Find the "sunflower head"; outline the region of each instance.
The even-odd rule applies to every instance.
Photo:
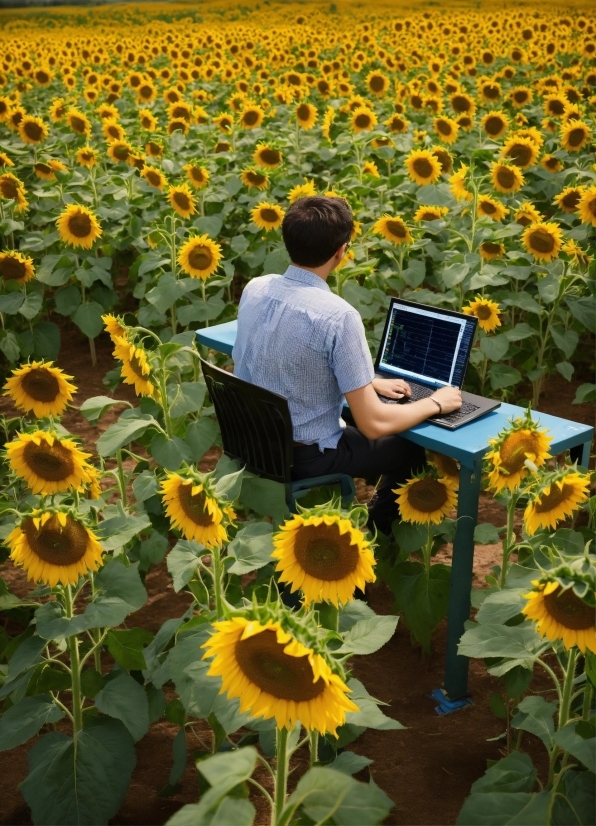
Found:
[[[277,168],[282,163],[282,154],[280,150],[273,145],[263,144],[259,143],[252,158],[257,165],[272,169]]]
[[[397,496],[396,501],[399,508],[402,521],[424,524],[432,523],[439,524],[457,505],[457,483],[454,479],[447,476],[440,476],[436,469],[422,473],[410,479],[403,485],[393,491]]]
[[[194,540],[209,548],[220,546],[228,540],[226,527],[234,520],[235,515],[228,502],[217,497],[211,474],[202,474],[190,467],[174,473],[170,471],[162,482],[161,492],[166,512],[173,528],[180,530],[186,539]]]
[[[527,252],[532,254],[537,260],[549,262],[558,257],[562,244],[562,232],[560,226],[554,222],[542,222],[529,224],[522,234],[522,242]]]
[[[497,327],[501,325],[499,305],[495,302],[478,295],[470,304],[463,308],[463,312],[468,315],[473,315],[478,318],[479,326],[487,333],[493,332]],[[497,247],[502,245],[493,245]],[[492,257],[499,257],[498,255]]]
[[[288,199],[291,205],[300,198],[316,196],[317,192],[313,180],[304,179],[305,182],[292,188],[288,194]]]
[[[533,420],[530,408],[528,408],[524,416],[511,421],[497,437],[489,442],[491,449],[485,456],[487,468],[489,488],[497,493],[504,489],[512,491],[517,487],[533,472],[533,468],[542,466],[546,459],[551,457],[548,450],[551,439],[546,436],[546,431],[539,428],[538,423]]]
[[[11,397],[16,407],[27,413],[31,412],[38,418],[62,415],[76,390],[75,386],[68,381],[72,376],[64,374],[62,370],[53,366],[53,362],[35,361],[13,370],[12,375],[4,386],[4,394]]]
[[[110,314],[102,315],[102,320],[104,323],[106,331],[110,336],[114,344],[116,344],[116,337],[125,337],[127,328],[123,324],[122,320],[119,318]]]
[[[267,174],[251,169],[246,169],[242,171],[241,176],[242,183],[249,188],[253,188],[262,191],[267,189],[269,185],[269,180]]]
[[[35,273],[32,259],[31,258],[16,251],[11,250],[4,252],[0,252],[0,280],[5,283],[13,281],[18,284],[22,285],[34,278]]]
[[[525,169],[535,164],[539,152],[539,148],[531,137],[521,136],[517,134],[509,138],[504,145],[502,152],[502,156],[521,169]]]
[[[509,209],[506,207],[499,201],[489,196],[483,195],[479,195],[477,203],[477,213],[479,217],[489,217],[491,220],[500,221],[507,215]]]
[[[358,134],[364,131],[368,131],[372,130],[378,121],[375,113],[369,108],[364,106],[360,106],[353,111],[351,121],[352,130],[354,134]]]
[[[461,201],[473,201],[473,193],[466,189],[466,177],[469,170],[468,166],[463,163],[459,170],[449,178],[449,183],[452,193],[456,200]]]
[[[68,204],[56,222],[61,239],[65,243],[74,247],[80,247],[90,250],[94,243],[102,234],[102,230],[96,217],[92,211],[86,207],[75,204]]]
[[[571,120],[565,124],[561,132],[561,141],[564,148],[569,152],[579,152],[582,148],[588,144],[591,138],[591,130],[589,125],[582,120]]]
[[[122,362],[121,375],[123,382],[134,386],[137,395],[153,397],[157,395],[157,389],[152,380],[152,373],[149,352],[129,339],[128,335],[120,336],[112,333],[112,339],[115,345],[114,356]]]
[[[260,202],[251,209],[251,216],[254,223],[258,227],[266,232],[277,229],[282,225],[285,212],[278,204],[269,202]]]
[[[216,271],[222,258],[220,245],[210,239],[208,234],[200,236],[190,237],[180,249],[178,262],[185,273],[193,277],[205,280]]]
[[[493,185],[498,192],[507,194],[517,192],[524,184],[524,178],[519,168],[509,163],[499,162],[493,162],[491,166],[491,177]]]
[[[306,130],[310,130],[315,124],[318,118],[318,112],[315,106],[305,102],[301,102],[296,108],[295,113],[297,125]]]
[[[94,468],[86,462],[90,455],[81,451],[72,439],[59,436],[55,433],[43,430],[36,430],[30,433],[19,433],[15,439],[6,445],[6,453],[9,465],[14,473],[28,484],[34,494],[47,495],[60,492],[75,490],[80,491],[91,482]]]
[[[406,157],[405,164],[406,168],[411,179],[420,185],[424,185],[434,183],[438,180],[442,172],[441,165],[435,155],[430,150],[423,149],[419,150],[414,150]]]
[[[196,212],[196,206],[194,197],[186,184],[174,186],[170,186],[168,192],[168,198],[171,205],[175,212],[183,218],[188,218]]]
[[[205,167],[196,163],[192,163],[186,164],[183,168],[186,172],[188,180],[193,187],[197,189],[203,189],[208,183],[210,176],[209,170]]]
[[[373,232],[383,237],[392,244],[398,245],[411,243],[413,239],[407,226],[401,217],[386,214],[374,224]]]
[[[565,466],[552,473],[541,474],[532,486],[529,496],[529,501],[524,513],[525,527],[528,534],[533,534],[542,529],[556,528],[557,523],[572,516],[577,507],[587,500],[589,495],[589,476],[578,472],[575,466]]]
[[[554,199],[554,203],[564,212],[570,214],[577,212],[582,196],[585,191],[585,186],[570,186],[563,189]]]

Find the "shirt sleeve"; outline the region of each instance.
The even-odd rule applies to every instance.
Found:
[[[330,365],[336,378],[340,392],[344,394],[363,387],[372,382],[374,375],[374,368],[368,345],[366,340],[364,327],[360,315],[355,311],[345,313],[338,323],[330,356]]]

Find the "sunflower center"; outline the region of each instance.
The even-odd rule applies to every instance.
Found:
[[[441,166],[442,173],[450,173],[452,169],[451,157],[446,151],[440,150],[435,150],[433,153],[434,156],[438,161]]]
[[[549,494],[542,494],[539,502],[534,507],[535,513],[549,513],[554,510],[560,505],[567,502],[574,490],[573,486],[563,483],[560,488],[558,484],[552,483]]]
[[[207,270],[212,263],[213,259],[211,251],[206,246],[198,246],[191,250],[188,257],[189,263],[194,269],[201,270]]]
[[[81,212],[77,212],[69,218],[68,227],[71,234],[78,238],[85,238],[89,236],[92,231],[92,226],[90,218],[87,214]]]
[[[475,313],[478,318],[482,320],[487,320],[491,317],[492,313],[491,308],[484,304],[481,304],[476,308]],[[493,246],[498,246],[497,244]]]
[[[26,275],[26,268],[24,263],[15,258],[10,256],[6,256],[0,260],[0,274],[5,281],[14,280],[18,280],[22,278]]]
[[[279,219],[279,215],[274,209],[270,208],[262,208],[259,213],[262,220],[268,223],[276,223]]]
[[[259,113],[255,110],[250,110],[245,112],[243,116],[243,120],[246,125],[251,126],[255,125],[258,121],[259,117]]]
[[[24,131],[27,136],[32,140],[36,141],[40,141],[43,136],[43,131],[39,124],[33,121],[27,121],[24,126]]]
[[[490,215],[494,214],[497,210],[497,208],[492,202],[488,201],[481,201],[480,208],[483,213]]]
[[[439,120],[437,123],[437,128],[440,133],[446,136],[450,136],[452,132],[452,127],[447,121],[443,120]]]
[[[568,133],[567,140],[570,146],[577,147],[581,146],[582,143],[586,136],[586,133],[584,129],[580,127],[573,129]]]
[[[431,476],[429,476],[414,483],[407,491],[408,501],[412,508],[425,513],[431,513],[441,508],[448,501],[448,494],[446,486]]]
[[[300,529],[297,536],[295,550],[296,559],[305,572],[316,579],[328,581],[335,581],[344,579],[356,570],[359,557],[357,545],[351,544],[350,533],[340,534],[337,525],[326,526],[323,522],[320,526],[308,525]]]
[[[501,253],[501,245],[497,243],[493,242],[485,242],[481,245],[484,252],[490,255],[495,255]],[[488,318],[488,314],[486,317]]]
[[[489,100],[493,100],[498,98],[500,94],[500,91],[498,86],[490,84],[483,88],[483,96]]]
[[[523,103],[528,99],[528,95],[527,92],[523,91],[519,91],[514,93],[514,100],[518,103]]]
[[[530,432],[517,431],[507,436],[499,450],[502,467],[511,474],[515,473],[521,470],[528,454],[533,458],[538,452],[538,445],[534,434]]]
[[[438,215],[431,211],[425,211],[421,216],[421,220],[426,221],[431,221],[436,220],[440,218],[440,215]]]
[[[514,171],[506,167],[500,167],[497,172],[496,178],[498,182],[503,188],[510,189],[515,185],[516,181],[516,177]]]
[[[370,125],[371,121],[370,116],[365,113],[361,113],[356,116],[355,123],[358,128],[366,128]]]
[[[263,162],[267,164],[275,165],[280,162],[280,155],[279,151],[269,148],[261,150],[260,156]]]
[[[564,114],[565,107],[563,102],[558,100],[550,100],[548,106],[549,112],[554,115],[559,115],[559,116]]]
[[[9,199],[17,199],[18,195],[18,188],[15,182],[10,179],[5,179],[0,181],[0,192],[4,198]]]
[[[574,212],[581,198],[581,194],[578,190],[573,190],[565,195],[563,199],[561,200],[561,204]]]
[[[541,253],[551,253],[555,246],[555,239],[548,231],[542,228],[538,228],[531,232],[530,239],[531,248]]]
[[[509,148],[507,155],[511,158],[513,163],[519,166],[526,166],[531,162],[532,156],[532,148],[524,144],[516,143]]]
[[[52,446],[43,439],[39,445],[34,442],[28,442],[24,448],[23,455],[26,465],[39,477],[46,481],[57,482],[66,480],[74,471],[74,464],[71,452],[56,440]]]
[[[129,359],[130,366],[133,371],[139,378],[147,380],[147,372],[143,370],[144,366],[145,366],[140,355],[135,351],[134,355]]]
[[[114,155],[118,160],[125,161],[129,156],[129,149],[125,146],[116,146],[113,151]]]
[[[193,484],[187,484],[179,486],[178,494],[180,505],[185,514],[193,523],[202,527],[206,527],[211,526],[214,522],[213,518],[206,508],[206,496],[204,490],[192,496]]]
[[[86,126],[85,122],[80,118],[76,116],[72,116],[70,121],[72,129],[77,132],[81,134],[85,132]]]
[[[452,99],[452,103],[453,109],[457,112],[464,113],[469,111],[471,107],[471,102],[467,97],[461,96],[456,96]]]
[[[433,176],[433,166],[427,158],[416,158],[413,163],[413,169],[420,177],[427,178]]]
[[[384,78],[380,76],[373,76],[370,80],[369,84],[370,88],[373,92],[380,92],[384,90],[385,86]]]
[[[53,171],[51,167],[43,162],[38,162],[40,163],[35,164],[35,170],[40,173],[46,175],[50,175]]]
[[[386,220],[386,228],[389,233],[394,236],[398,238],[406,238],[406,227],[402,222],[394,220]]]
[[[187,194],[183,192],[175,192],[173,196],[173,200],[177,206],[184,210],[190,210],[190,203],[189,198]]]
[[[298,107],[297,116],[300,121],[308,121],[310,116],[310,110],[307,104],[303,104]]]
[[[119,127],[115,125],[111,125],[108,129],[108,132],[111,137],[118,138],[120,137],[120,131]]]
[[[151,185],[155,186],[159,186],[161,182],[160,175],[156,172],[151,170],[147,172],[146,178]]]
[[[560,585],[556,590],[544,597],[545,608],[554,620],[566,628],[577,630],[593,629],[596,622],[596,609],[588,605],[576,596],[571,588],[560,594]]]
[[[21,386],[28,396],[38,401],[50,403],[56,399],[60,391],[59,383],[56,377],[46,368],[34,368],[24,375],[21,380]]]
[[[254,172],[247,172],[247,178],[250,183],[256,186],[260,186],[267,180],[265,175]]]
[[[85,555],[88,541],[88,535],[84,526],[76,520],[67,515],[66,525],[62,526],[59,521],[57,515],[53,515],[45,524],[38,529],[35,526],[32,518],[28,518],[23,525],[23,530],[32,551],[42,560],[54,565],[70,565],[76,563]]]
[[[146,86],[141,86],[139,90],[139,96],[145,99],[149,99],[152,95],[152,87]]]
[[[192,178],[198,183],[204,183],[204,175],[201,169],[196,167],[191,167],[189,171]]]
[[[313,671],[307,656],[294,657],[283,652],[285,645],[278,643],[275,631],[268,629],[258,634],[237,642],[235,648],[235,658],[246,677],[263,691],[279,699],[301,702],[313,700],[325,691],[325,683],[320,677],[315,683]]]

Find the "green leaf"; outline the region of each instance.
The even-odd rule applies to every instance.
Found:
[[[510,342],[514,342],[528,338],[537,335],[537,331],[525,322],[517,323],[513,329],[508,331],[506,334]]]
[[[385,715],[381,710],[379,706],[379,702],[370,696],[363,684],[358,680],[353,678],[348,681],[348,686],[351,690],[350,699],[359,707],[359,711],[355,712],[347,712],[346,717],[346,723],[356,727],[371,728],[384,731],[391,730],[397,730],[405,728],[399,722]]]
[[[581,731],[581,723],[573,722],[566,725],[555,734],[553,738],[555,743],[565,751],[570,753],[574,757],[579,760],[592,772],[596,772],[596,738],[592,733],[591,737],[585,738],[578,733],[578,727]]]
[[[183,282],[175,278],[170,274],[166,274],[161,276],[156,286],[148,292],[145,296],[148,302],[154,306],[160,313],[165,313],[179,299],[184,296],[187,291]]]
[[[343,642],[337,653],[352,653],[360,655],[370,654],[378,650],[392,638],[398,623],[398,617],[390,616],[378,616],[359,621],[345,634]]]
[[[396,542],[400,550],[407,554],[410,554],[422,548],[427,538],[427,529],[424,525],[401,521],[399,522],[394,522],[392,526],[392,531]]]
[[[35,291],[35,292],[32,291],[27,293],[25,300],[19,308],[19,313],[27,319],[31,320],[36,317],[41,309],[43,302],[43,293]]]
[[[574,298],[570,297],[566,299],[567,305],[573,316],[585,327],[592,333],[596,333],[596,309],[593,297],[584,296],[579,298]]]
[[[420,562],[404,562],[395,566],[390,572],[388,583],[394,595],[397,609],[403,611],[405,622],[416,640],[430,653],[430,639],[433,631],[442,619],[446,616],[449,597],[450,567],[440,564],[432,565],[428,574]]]
[[[44,359],[53,360],[57,358],[60,348],[60,332],[58,327],[53,322],[39,321],[33,329],[34,349],[35,355]]]
[[[497,544],[500,540],[498,529],[490,523],[484,523],[476,526],[474,530],[474,542],[480,544]]]
[[[93,699],[104,686],[104,680],[100,674],[93,668],[84,669],[81,675],[81,689],[83,696]]]
[[[121,672],[113,679],[109,680],[105,686],[94,698],[95,705],[99,711],[122,722],[129,731],[135,742],[141,739],[147,732],[149,725],[149,717],[147,696],[145,690],[135,679],[125,672]]]
[[[114,517],[100,523],[97,530],[97,535],[102,544],[104,550],[111,551],[120,549],[135,536],[149,527],[151,523],[149,518],[145,513],[141,516],[123,515]]]
[[[76,749],[72,738],[58,732],[52,732],[38,741],[28,753],[30,773],[19,787],[31,811],[33,822],[37,824],[79,824],[87,826],[102,826],[115,816],[123,803],[136,761],[133,741],[125,727],[118,720],[100,717],[90,721],[77,735]]]
[[[142,607],[147,599],[147,593],[138,573],[138,563],[134,563],[127,568],[118,558],[113,558],[103,567],[95,577],[96,597],[94,601],[87,605],[84,613],[76,616],[70,622],[67,636],[81,631],[99,627],[112,627],[120,625],[128,615]]]
[[[266,522],[256,522],[248,524],[237,533],[235,539],[228,545],[228,555],[236,560],[229,569],[229,573],[241,575],[261,568],[271,562],[271,555],[274,549],[272,538],[273,526]]]
[[[366,603],[361,600],[351,600],[339,609],[339,630],[341,634],[348,631],[358,622],[376,616],[374,612]]]
[[[509,348],[509,340],[507,335],[503,333],[495,335],[483,337],[480,342],[480,347],[483,353],[491,360],[497,362],[504,358]]]
[[[511,619],[519,614],[526,603],[522,596],[526,589],[508,589],[510,588],[491,594],[485,599],[476,616],[476,621],[480,624],[492,624],[504,623]]]
[[[481,793],[504,792],[514,793],[519,792],[531,792],[536,782],[537,773],[529,755],[520,752],[514,751],[491,766],[481,778],[474,782],[471,789],[472,793]]]
[[[579,341],[579,334],[573,329],[565,330],[561,327],[555,325],[551,329],[551,334],[556,345],[564,354],[568,360],[571,357],[575,350]]]
[[[196,218],[192,225],[199,230],[201,234],[208,234],[212,239],[216,238],[219,234],[223,225],[223,220],[222,216],[218,214],[203,216]],[[238,192],[240,187],[237,188],[235,194]],[[234,181],[235,184],[240,182]]]
[[[401,276],[407,285],[413,289],[415,289],[423,283],[426,276],[426,268],[424,262],[419,260],[411,260],[409,263],[407,268],[402,271]]]
[[[584,383],[577,388],[575,397],[572,404],[579,404],[590,401],[596,401],[596,384]]]
[[[554,731],[554,723],[553,718],[558,706],[558,701],[548,702],[541,696],[527,696],[519,704],[512,715],[511,726],[532,733],[541,739],[547,750],[551,749]]]
[[[277,523],[281,523],[289,513],[285,497],[285,488],[283,484],[255,476],[251,474],[245,474],[239,499],[240,503],[264,516],[271,516]]]
[[[223,476],[218,479],[215,489],[215,494],[218,499],[222,499],[231,502],[236,500],[240,494],[244,477],[244,470],[242,469]]]
[[[17,313],[26,298],[20,290],[12,292],[0,296],[0,312],[9,315]]]
[[[211,628],[207,624],[198,627],[195,633],[189,633],[179,640],[169,653],[167,661],[169,673],[175,684],[176,690],[187,712],[196,718],[207,718],[212,711],[221,686],[221,679],[208,676],[209,663],[202,660],[203,652],[201,646],[211,634]]]
[[[313,767],[301,778],[295,790],[287,802],[285,811],[301,807],[310,820],[315,823],[333,823],[339,826],[374,826],[383,822],[394,805],[390,798],[375,785],[359,782],[344,772],[335,770],[329,767]]]
[[[519,665],[530,668],[536,657],[536,653],[540,646],[540,638],[531,623],[511,627],[499,624],[491,623],[476,626],[463,634],[458,647],[458,653],[463,656],[482,658],[487,658],[491,657],[508,659],[508,667]]]
[[[450,289],[461,283],[466,277],[470,269],[468,265],[463,263],[453,263],[443,269],[439,275],[439,279],[446,287]]]
[[[551,803],[551,791],[542,791],[536,794],[522,793],[498,793],[474,794],[467,798],[457,820],[457,826],[508,826],[542,826],[549,822],[549,811]]]
[[[143,502],[156,494],[159,489],[159,482],[152,471],[144,471],[135,478],[133,482],[133,492],[137,502]]]
[[[0,348],[6,357],[10,362],[14,362],[18,360],[21,353],[21,349],[19,345],[19,341],[12,331],[0,330]]]
[[[351,776],[370,765],[373,761],[368,758],[349,751],[344,751],[337,756],[333,762],[329,764],[328,768],[343,772]]]
[[[49,694],[41,694],[31,697],[25,697],[2,714],[0,721],[0,751],[8,750],[20,745],[36,735],[43,726],[48,723],[55,723],[64,717],[64,713]]]
[[[570,362],[564,361],[556,364],[556,369],[567,381],[571,381],[573,376],[574,371],[574,367]]]
[[[147,273],[155,271],[164,265],[170,263],[170,259],[163,257],[159,252],[151,252],[142,256],[141,262],[139,266],[137,275],[140,278]]]
[[[189,304],[178,307],[177,314],[180,324],[185,326],[195,322],[202,323],[216,319],[222,313],[226,306],[223,300],[217,296],[212,296],[204,302],[200,299],[194,300]]]
[[[230,246],[233,251],[238,255],[242,255],[247,250],[250,245],[249,240],[243,235],[238,235],[233,238],[230,242]]]
[[[105,396],[100,395],[86,399],[80,407],[81,412],[89,422],[94,423],[98,421],[110,407],[119,404],[128,404],[120,400]]]
[[[91,338],[95,338],[103,331],[104,325],[101,316],[105,314],[104,308],[98,302],[94,301],[80,304],[72,316],[72,320],[87,337]]]
[[[197,763],[197,769],[212,787],[202,794],[201,803],[207,811],[216,807],[222,799],[237,786],[247,781],[254,771],[257,759],[257,751],[252,745],[234,751],[214,755]]]
[[[492,386],[495,390],[514,385],[520,382],[522,378],[521,373],[515,368],[504,364],[492,363],[489,372]]]
[[[202,554],[206,553],[204,546],[192,540],[179,540],[169,553],[167,559],[167,567],[169,572],[173,579],[173,585],[175,592],[179,592],[191,579],[197,569],[198,559]]]
[[[142,670],[147,668],[143,652],[143,648],[152,641],[153,635],[147,629],[133,628],[134,629],[118,630],[110,629],[107,634],[106,641],[109,652],[121,668],[127,670]]]
[[[163,560],[169,545],[167,537],[160,533],[159,531],[153,530],[150,536],[142,540],[139,547],[141,560],[141,566],[143,570],[147,570],[152,565],[159,565]]]
[[[198,804],[187,804],[177,811],[167,822],[167,826],[232,826],[252,826],[256,813],[254,806],[250,801],[242,798],[225,797],[216,808],[206,811],[202,801]]]
[[[185,441],[190,447],[192,454],[192,461],[197,463],[211,447],[215,441],[219,432],[219,428],[216,420],[210,417],[204,416],[197,421],[190,423],[187,429],[185,437]]]
[[[121,418],[107,429],[99,438],[97,442],[97,448],[98,454],[102,457],[112,456],[119,449],[130,443],[143,434],[149,426],[158,426],[157,422],[150,414],[136,414],[134,418]]]
[[[529,293],[521,291],[515,294],[515,298],[511,299],[505,299],[502,303],[506,306],[513,306],[526,312],[534,313],[540,315],[543,310],[541,306]]]
[[[202,408],[206,392],[206,385],[202,382],[180,382],[180,383],[168,385],[168,401],[172,418],[178,418],[187,414],[197,412]]]
[[[176,436],[169,438],[162,433],[158,433],[152,438],[150,449],[151,454],[157,463],[166,469],[172,471],[178,470],[184,461],[192,462],[192,455],[189,447],[183,440]]]
[[[263,265],[263,273],[276,273],[283,274],[291,263],[290,258],[284,246],[280,246],[269,253],[264,260]]]
[[[563,776],[559,785],[552,810],[552,817],[551,822],[552,826],[592,826],[596,820],[596,777],[593,772],[585,771],[568,770]]]

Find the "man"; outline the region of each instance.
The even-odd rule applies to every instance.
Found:
[[[267,275],[252,280],[245,287],[239,307],[237,339],[233,351],[234,375],[287,397],[293,425],[294,441],[293,477],[298,479],[339,472],[358,477],[381,479],[369,506],[369,526],[389,534],[398,511],[393,490],[425,465],[424,449],[397,435],[441,411],[446,414],[461,407],[460,389],[444,386],[425,399],[402,405],[382,403],[377,394],[396,399],[411,396],[410,386],[402,379],[376,379],[361,317],[353,307],[330,290],[326,280],[348,250],[354,224],[349,207],[342,198],[310,197],[297,200],[286,213],[282,226],[283,239],[292,263],[284,275]],[[344,396],[357,427],[347,426],[342,418]]]

